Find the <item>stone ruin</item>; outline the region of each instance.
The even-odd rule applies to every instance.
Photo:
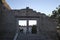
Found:
[[[32,9],[31,9],[28,7],[24,9],[17,10],[13,10],[8,6],[10,5],[6,5],[8,4],[4,1],[6,0],[1,0],[0,3],[0,15],[1,13],[0,17],[1,15],[0,20],[0,40],[16,40],[17,36],[18,36],[19,30],[18,20],[27,20],[27,24],[29,19],[30,20],[37,20],[37,26],[36,24],[37,28],[37,34],[39,35],[43,35],[41,37],[43,38],[41,39],[48,40],[58,40],[56,38],[56,34],[57,28],[56,30],[57,24],[58,23],[54,20],[50,18],[43,13],[37,12]],[[29,28],[28,25],[29,27],[28,23],[27,25],[26,28]],[[21,25],[21,27],[22,27],[22,26]],[[30,29],[28,29],[28,30],[29,30]],[[47,37],[49,38],[46,38]]]

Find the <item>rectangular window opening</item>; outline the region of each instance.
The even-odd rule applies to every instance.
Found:
[[[19,20],[18,23],[19,21],[19,26],[27,26],[27,20]]]

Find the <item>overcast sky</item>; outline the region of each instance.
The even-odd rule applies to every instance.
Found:
[[[56,9],[56,6],[57,8],[59,4],[60,6],[60,0],[6,0],[6,1],[12,9],[22,9],[28,7],[38,12],[45,13],[46,15],[51,14],[54,9]]]

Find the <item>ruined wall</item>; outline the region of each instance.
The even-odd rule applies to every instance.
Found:
[[[17,31],[17,26],[16,28],[17,24],[16,19],[15,18],[11,11],[8,9],[9,7],[4,5],[7,5],[3,2],[5,2],[5,0],[1,0],[0,5],[0,40],[13,40],[15,35]]]
[[[45,40],[50,40],[48,39],[54,40],[58,40],[55,38],[57,38],[56,34],[57,28],[56,30],[57,25],[56,21],[52,19],[51,20],[48,16],[44,15],[41,15],[40,18],[40,22],[39,20],[40,25],[38,26],[40,26],[39,30],[41,35],[44,35],[42,36],[41,37],[45,36],[43,37],[45,37]]]
[[[20,16],[21,17],[21,16],[24,16],[25,17],[26,16],[27,17],[27,16],[31,16],[31,17],[38,17],[39,19],[36,20],[40,20],[38,21],[39,24],[38,24],[38,31],[40,35],[42,35],[41,37],[43,38],[44,37],[46,39],[46,37],[51,38],[52,37],[52,39],[54,38],[55,39],[55,37],[54,36],[56,35],[56,27],[57,26],[56,23],[55,23],[46,17],[46,16],[40,13],[38,13],[36,11],[33,11],[32,9],[21,9],[21,10],[17,10],[16,12],[15,10],[11,11],[10,7],[6,3],[5,0],[0,0],[0,13],[1,15],[0,15],[0,40],[13,40],[14,37],[18,28],[17,26],[19,25],[17,24],[16,18],[15,18],[16,16]],[[51,36],[52,34],[53,36]],[[53,34],[54,34],[54,35]]]
[[[13,12],[15,11],[15,13],[13,13],[15,16],[19,16],[16,18],[21,18],[19,19],[23,18],[21,19],[25,18],[26,20],[29,19],[33,19],[36,18],[37,22],[38,34],[43,38],[41,39],[48,40],[56,40],[56,34],[57,28],[56,30],[57,25],[56,21],[52,19],[49,18],[49,17],[42,13],[34,11],[33,9],[29,9],[25,8],[27,9],[15,10],[13,10]],[[32,18],[30,18],[30,17],[31,17]],[[27,19],[26,19],[26,18],[27,18]]]
[[[11,10],[10,6],[6,3],[6,0],[2,0],[2,4],[5,4],[3,5],[7,8],[5,9]]]

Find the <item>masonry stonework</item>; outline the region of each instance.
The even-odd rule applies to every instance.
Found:
[[[22,20],[20,19],[25,20],[37,20],[37,34],[32,35],[34,34],[29,35],[31,36],[35,36],[37,37],[39,35],[41,36],[38,38],[42,38],[39,40],[43,40],[41,39],[46,40],[56,40],[56,34],[57,28],[56,30],[57,25],[56,21],[50,18],[43,13],[37,12],[32,9],[31,9],[28,7],[24,9],[16,10],[9,9],[11,8],[5,3],[5,0],[4,1],[2,0],[1,0],[0,5],[1,9],[0,7],[0,15],[1,13],[0,17],[1,15],[0,20],[0,33],[1,37],[0,35],[0,40],[16,40],[17,39],[18,40],[17,37],[22,37],[20,36],[22,35],[19,36],[18,32],[19,33],[20,33],[19,30],[18,20]],[[26,37],[28,38],[27,35]],[[33,37],[32,38],[32,40],[33,40]],[[25,39],[24,38],[24,40],[25,40]],[[30,40],[30,39],[29,38],[29,40]]]
[[[0,3],[0,16],[1,14],[0,21],[0,40],[13,40],[15,35],[17,31],[17,26],[16,28],[17,25],[16,20],[11,11],[11,10],[8,9],[9,7],[8,8],[6,7],[7,3],[6,5],[5,0],[1,0]]]

